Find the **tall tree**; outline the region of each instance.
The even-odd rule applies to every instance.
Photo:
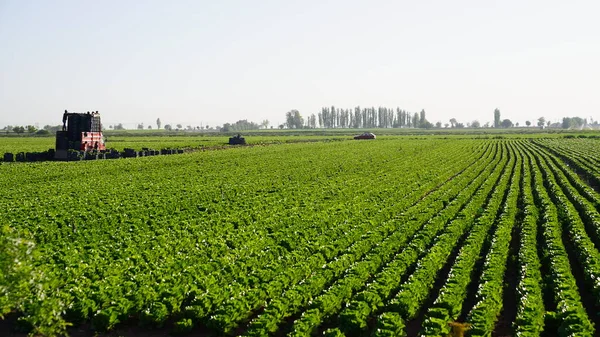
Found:
[[[316,119],[317,119],[315,115],[316,114],[312,114],[308,117],[309,123],[309,127],[314,129],[315,127],[316,129]]]
[[[288,128],[290,129],[294,127],[295,125],[294,121],[293,110],[291,111],[286,112],[286,123],[285,123],[287,127]]]
[[[294,112],[294,119],[296,124],[296,128],[302,128],[302,126],[304,123],[304,119],[300,114],[298,110],[293,110]]]
[[[494,111],[494,126],[495,128],[499,128],[500,127],[501,119],[500,111],[497,107]]]
[[[156,122],[157,126],[157,129],[160,129],[162,124],[160,118],[157,118]]]
[[[299,111],[294,109],[286,113],[286,124],[289,129],[295,128],[296,129],[300,129],[303,127],[304,123],[304,118],[300,115]]]
[[[361,128],[362,122],[362,118],[360,106],[356,106],[358,107],[355,107],[354,116],[354,128],[359,129],[357,128]]]
[[[538,117],[538,121],[537,125],[540,127],[544,127],[544,126],[546,122],[545,117],[540,117],[539,119]]]
[[[337,127],[336,122],[336,110],[335,106],[332,105],[331,107],[330,116],[330,126],[331,128],[335,128]]]
[[[386,127],[395,127],[396,121],[395,122],[395,117],[393,108],[389,108],[391,109],[388,109],[388,126]]]
[[[354,115],[353,111],[354,110],[349,108],[349,109],[346,110],[347,125],[345,126],[348,128],[352,128]]]

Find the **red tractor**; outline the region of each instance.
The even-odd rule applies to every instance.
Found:
[[[63,115],[63,126],[62,131],[58,131],[56,135],[56,146],[55,159],[68,159],[68,150],[83,151],[101,151],[106,150],[102,132],[100,116],[98,112],[76,113],[69,113],[66,109]]]

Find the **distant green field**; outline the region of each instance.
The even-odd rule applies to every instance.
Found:
[[[412,138],[432,137],[438,138],[541,138],[600,137],[600,131],[588,130],[581,131],[556,129],[544,130],[533,128],[496,129],[491,128],[479,129],[376,129],[366,130],[344,129],[313,129],[287,130],[271,129],[240,132],[246,139],[249,144],[262,144],[328,140],[351,140],[353,136],[367,131],[375,133],[379,139],[387,139],[400,136]],[[161,130],[134,130],[112,131],[108,130],[104,132],[107,142],[107,148],[113,148],[121,151],[125,148],[132,148],[138,150],[145,148],[159,149],[164,148],[191,148],[210,147],[226,145],[229,137],[238,133],[236,132],[225,133],[211,132],[204,133],[177,131],[168,132]],[[29,152],[44,151],[55,147],[53,136],[43,137],[0,134],[0,154],[7,152]]]

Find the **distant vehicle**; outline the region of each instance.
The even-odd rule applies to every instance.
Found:
[[[366,132],[360,135],[355,136],[354,139],[358,140],[363,139],[376,139],[376,138],[375,134],[368,132]]]
[[[229,138],[229,145],[246,145],[246,141],[244,137],[241,136],[241,134],[239,134],[235,136]]]

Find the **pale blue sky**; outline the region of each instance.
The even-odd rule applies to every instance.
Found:
[[[325,0],[279,1],[156,1],[128,0],[118,1],[0,0],[0,127],[9,124],[60,124],[63,109],[75,111],[100,110],[105,125],[121,122],[132,128],[140,122],[153,124],[158,116],[164,123],[200,125],[214,125],[246,118],[258,122],[268,118],[273,125],[283,122],[286,110],[297,109],[305,116],[319,111],[322,106],[352,108],[357,105],[399,107],[412,112],[426,109],[428,120],[447,122],[452,116],[465,123],[477,119],[484,123],[493,119],[493,109],[499,107],[503,117],[522,123],[543,116],[554,121],[563,116],[600,117],[600,1],[511,0],[495,1],[469,0],[375,1]]]

